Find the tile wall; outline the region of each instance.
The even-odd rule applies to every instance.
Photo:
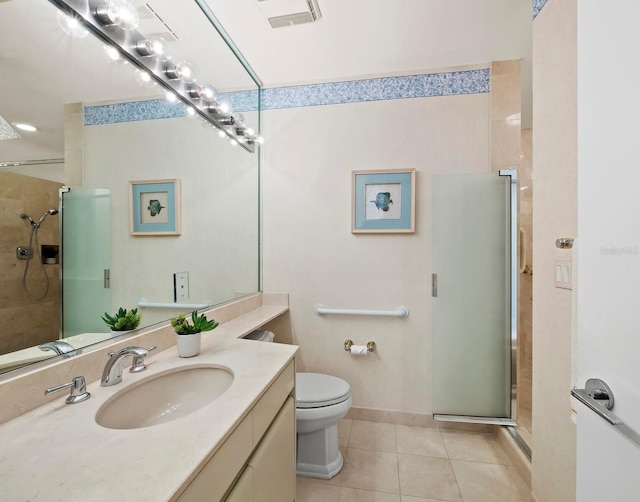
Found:
[[[58,191],[62,184],[8,172],[0,172],[0,267],[0,323],[3,327],[0,337],[0,355],[58,338],[60,321],[58,264],[45,264],[44,268],[49,279],[49,292],[42,301],[34,301],[25,294],[22,284],[25,261],[19,261],[16,257],[16,247],[29,245],[31,227],[27,221],[20,218],[20,213],[26,213],[36,220],[49,208],[58,208]],[[41,245],[59,245],[58,216],[50,216],[43,222],[38,234]],[[44,292],[45,284],[38,258],[34,256],[29,266],[27,277],[27,283],[33,293],[39,295]]]

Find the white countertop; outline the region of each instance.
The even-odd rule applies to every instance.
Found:
[[[122,383],[111,387],[100,387],[99,381],[89,382],[86,388],[93,396],[85,402],[72,405],[65,404],[67,391],[60,392],[58,399],[0,426],[0,500],[21,501],[114,501],[135,500],[159,502],[170,498],[224,440],[258,400],[267,387],[294,356],[298,348],[294,346],[237,339],[245,334],[236,331],[233,320],[202,334],[202,349],[198,357],[179,359],[175,346],[147,357],[148,370],[134,375],[124,370]],[[130,430],[114,430],[101,427],[95,423],[96,412],[108,398],[141,380],[177,366],[198,366],[204,364],[220,365],[232,371],[235,379],[228,390],[215,401],[183,418],[146,428]],[[50,382],[52,386],[62,382]]]

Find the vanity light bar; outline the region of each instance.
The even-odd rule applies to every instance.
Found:
[[[222,131],[246,150],[253,153],[258,139],[247,135],[239,135],[236,128],[232,127],[237,121],[231,110],[225,111],[226,103],[217,103],[217,92],[212,85],[195,85],[192,66],[185,61],[172,65],[166,63],[170,58],[164,40],[149,38],[135,30],[133,15],[130,19],[127,9],[121,13],[115,9],[115,2],[106,2],[102,0],[48,0],[66,13],[74,16],[89,30],[101,40],[118,48],[121,55],[140,70],[148,72],[152,79],[167,91],[175,94],[177,98],[196,113]],[[118,7],[127,2],[118,1]]]

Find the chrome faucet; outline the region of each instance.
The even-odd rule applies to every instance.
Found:
[[[143,371],[147,369],[144,359],[152,350],[156,349],[156,345],[148,349],[132,346],[123,348],[115,352],[110,353],[102,375],[101,384],[102,387],[116,385],[122,381],[122,371],[126,357],[133,356],[133,362],[129,372],[134,373]]]
[[[66,342],[59,340],[49,342],[39,345],[39,349],[46,351],[54,351],[57,355],[62,355],[66,358],[72,357],[77,355],[81,353],[82,351],[75,348]]]

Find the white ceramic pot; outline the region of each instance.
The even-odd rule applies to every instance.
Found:
[[[201,333],[199,333],[184,335],[177,335],[177,340],[176,344],[179,357],[187,358],[195,356],[199,353],[201,345]]]

